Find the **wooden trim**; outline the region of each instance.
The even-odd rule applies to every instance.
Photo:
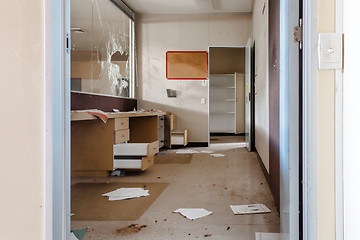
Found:
[[[122,112],[127,111],[131,111],[137,108],[137,100],[130,98],[121,98],[123,97],[104,95],[71,91],[71,110],[79,110],[94,109],[98,109],[107,112],[112,112],[114,108]]]

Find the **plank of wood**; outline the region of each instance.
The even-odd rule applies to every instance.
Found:
[[[159,116],[166,115],[166,112],[128,112],[120,113],[110,112],[106,112],[109,118],[117,118],[134,117],[138,117],[155,116]],[[83,110],[79,111],[71,111],[71,121],[76,121],[89,120],[98,119],[92,115],[87,113],[88,110]]]
[[[71,123],[71,170],[77,170],[88,171],[113,170],[113,153],[114,119],[109,119],[105,125],[101,120],[89,121],[76,121]]]

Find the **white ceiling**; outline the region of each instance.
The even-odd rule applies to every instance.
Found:
[[[137,13],[146,14],[193,14],[216,13],[250,13],[252,10],[252,0],[122,0]]]

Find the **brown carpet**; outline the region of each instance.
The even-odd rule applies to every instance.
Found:
[[[183,154],[169,153],[165,153],[167,154],[159,155],[155,155],[154,163],[157,164],[190,164],[193,156],[193,154]]]
[[[144,213],[164,190],[169,183],[95,183],[78,183],[71,186],[71,213],[76,214],[70,218],[75,221],[133,221],[141,217]],[[117,189],[123,187],[134,188],[139,187],[149,191],[150,196],[117,201],[108,201],[108,197],[100,196],[103,194]]]

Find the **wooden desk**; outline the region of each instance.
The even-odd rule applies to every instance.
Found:
[[[104,177],[108,176],[108,171],[113,171],[113,146],[116,140],[115,135],[116,131],[126,131],[126,129],[118,130],[118,123],[125,123],[128,118],[128,127],[130,130],[130,136],[123,136],[125,141],[127,140],[131,143],[152,143],[158,141],[158,116],[166,115],[166,112],[154,113],[145,112],[141,113],[136,112],[118,113],[108,113],[109,118],[106,124],[99,119],[88,113],[83,111],[71,111],[71,164],[72,176],[83,177]]]

